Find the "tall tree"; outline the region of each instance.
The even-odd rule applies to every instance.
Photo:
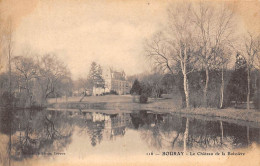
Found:
[[[97,62],[92,62],[89,73],[88,78],[92,88],[95,87],[100,87],[104,88],[104,84],[105,84],[102,74],[102,70],[101,66],[96,63]]]
[[[8,91],[10,96],[12,93],[12,70],[11,63],[13,51],[13,30],[12,21],[10,17],[6,22],[7,22],[2,33],[3,33],[3,39],[2,37],[3,42],[2,40],[4,50],[7,56],[8,63],[7,67],[8,66],[9,83],[9,86]]]
[[[168,70],[172,74],[174,74],[174,64],[179,63],[180,65],[181,71],[183,75],[183,84],[185,95],[186,107],[189,108],[190,106],[190,94],[188,76],[194,69],[194,65],[196,61],[194,54],[196,54],[194,42],[193,30],[192,24],[190,17],[191,9],[191,4],[186,4],[181,7],[180,6],[169,8],[168,12],[169,14],[169,29],[168,38],[163,37],[162,33],[157,33],[151,41],[147,43],[146,51],[148,56],[153,60],[155,64],[159,66],[164,70]]]
[[[59,85],[60,80],[64,79],[65,78],[70,77],[70,73],[69,71],[62,61],[59,60],[56,55],[47,54],[43,56],[38,60],[37,65],[39,75],[37,79],[39,84],[41,88],[41,91],[39,95],[41,95],[41,102],[46,102],[48,97],[52,94],[54,94],[57,89]]]
[[[103,78],[103,71],[101,66],[99,64],[97,67],[96,82],[96,86],[99,87],[104,88],[105,84],[105,82]]]
[[[223,108],[224,106],[224,93],[225,85],[224,72],[227,68],[228,62],[229,62],[231,53],[229,49],[225,49],[225,47],[218,47],[220,48],[216,48],[216,52],[218,59],[216,64],[219,69],[220,67],[221,73],[221,79],[220,96],[219,108]]]
[[[212,62],[211,69],[212,69],[216,72],[220,71],[221,75],[220,95],[219,106],[217,107],[222,108],[224,107],[224,99],[225,79],[225,72],[227,69],[228,64],[230,61],[231,57],[233,53],[232,54],[231,46],[229,46],[225,44],[219,44],[219,45],[213,48],[212,50],[212,54],[214,54],[214,58],[212,60],[213,64]],[[210,77],[214,78],[214,76],[212,76]],[[229,43],[228,43],[226,44],[231,44]]]
[[[136,94],[140,95],[142,90],[141,86],[137,78],[134,82],[130,91],[130,94]]]
[[[209,76],[209,71],[212,65],[214,65],[215,61],[216,52],[213,50],[219,49],[220,45],[229,43],[232,36],[233,30],[233,12],[226,7],[225,4],[214,5],[204,2],[200,2],[197,4],[193,5],[192,14],[192,19],[194,24],[196,28],[195,33],[197,33],[197,43],[200,49],[199,58],[202,64],[205,71],[206,77],[205,84],[203,92],[204,92],[204,103],[207,107],[207,96],[208,92],[210,75]]]
[[[37,72],[37,67],[35,61],[31,58],[20,56],[18,56],[13,58],[14,68],[15,66],[16,73],[18,76],[18,81],[19,85],[18,86],[19,90],[24,89],[26,92],[26,100],[29,102],[26,105],[30,107],[32,103],[32,93],[33,83],[33,79],[38,77]]]
[[[236,57],[235,67],[235,71],[232,73],[228,86],[229,99],[230,101],[234,101],[235,99],[236,104],[239,102],[245,101],[246,100],[247,82],[246,59],[242,56],[239,54],[237,54]]]
[[[97,63],[96,62],[92,62],[91,65],[90,70],[88,75],[88,79],[91,80],[89,82],[92,89],[94,87],[97,73]]]
[[[239,51],[242,56],[246,59],[247,77],[247,109],[250,109],[250,98],[251,92],[250,88],[251,82],[251,72],[253,68],[258,66],[259,64],[258,59],[260,51],[260,35],[256,35],[249,32],[248,32],[244,38],[244,44],[240,47]]]

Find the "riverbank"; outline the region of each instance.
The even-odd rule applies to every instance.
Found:
[[[85,98],[82,102],[79,103],[80,97],[67,98],[67,99],[63,98],[57,99],[52,99],[48,101],[49,105],[48,106],[49,108],[58,109],[88,109],[111,110],[123,111],[142,110],[150,110],[162,113],[173,113],[184,114],[191,117],[196,116],[200,116],[224,118],[236,120],[240,120],[260,123],[260,113],[256,110],[252,109],[248,110],[244,109],[226,108],[227,109],[207,108],[200,108],[182,109],[179,104],[181,99],[175,98],[149,99],[147,104],[141,104],[133,101],[133,97],[129,95],[120,96],[114,95],[110,96],[89,96]]]

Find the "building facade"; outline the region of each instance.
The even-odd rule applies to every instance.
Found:
[[[131,82],[127,81],[126,79],[126,75],[124,71],[118,71],[114,70],[111,68],[105,68],[102,73],[105,84],[104,88],[98,87],[93,87],[93,96],[100,95],[103,93],[108,93],[113,92],[118,94],[121,95],[129,94],[130,92],[131,86]]]

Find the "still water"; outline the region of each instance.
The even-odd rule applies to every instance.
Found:
[[[203,152],[230,151],[242,148],[246,148],[253,143],[260,144],[260,127],[258,123],[243,122],[238,123],[227,120],[210,120],[206,118],[202,118],[186,117],[180,114],[164,113],[159,113],[147,110],[123,111],[89,110],[43,110],[39,111],[35,110],[10,110],[2,108],[0,112],[0,165],[11,165],[19,163],[26,166],[26,161],[34,160],[51,161],[58,159],[62,160],[70,158],[82,159],[93,156],[104,156],[108,155],[125,157],[128,156],[141,155],[145,156],[150,155],[162,155],[167,153],[174,155],[181,155],[188,152]]]

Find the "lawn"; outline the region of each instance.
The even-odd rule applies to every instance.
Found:
[[[90,103],[105,102],[112,102],[125,103],[132,102],[132,96],[130,95],[108,95],[104,96],[86,96],[82,101],[82,103],[86,102]],[[61,103],[72,102],[79,102],[82,97],[69,97],[68,96],[67,101],[65,97],[61,98],[57,98],[57,102],[56,101],[56,99],[54,98],[48,100],[48,103]]]
[[[96,109],[101,108],[107,110],[120,110],[124,111],[126,110],[130,111],[135,110],[150,110],[158,112],[167,113],[177,113],[184,114],[192,116],[198,116],[216,117],[227,118],[237,120],[250,121],[259,123],[260,119],[260,113],[256,110],[252,109],[248,110],[244,109],[226,108],[227,109],[207,108],[197,108],[185,109],[181,108],[181,100],[180,96],[172,97],[166,97],[159,99],[149,98],[148,103],[146,104],[141,104],[138,102],[133,102],[133,96],[129,95],[108,95],[106,96],[89,96],[85,97],[83,101],[79,103],[80,97],[75,97],[63,98],[58,98],[56,103],[56,99],[49,99],[49,104],[52,108],[56,108],[85,109],[91,109],[93,106]]]

